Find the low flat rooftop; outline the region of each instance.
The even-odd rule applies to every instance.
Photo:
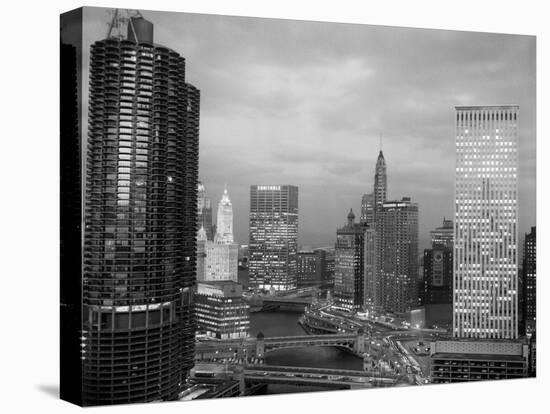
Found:
[[[489,354],[471,354],[449,353],[436,353],[431,356],[432,359],[464,360],[469,360],[492,361],[512,361],[523,362],[527,360],[519,355],[507,355],[503,354],[499,355]]]

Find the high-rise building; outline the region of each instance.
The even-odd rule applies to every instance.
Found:
[[[334,294],[335,306],[340,309],[351,312],[359,311],[364,305],[364,251],[365,233],[366,227],[358,223],[355,223],[355,215],[351,209],[347,217],[347,224],[341,228],[337,230],[337,238],[335,246],[335,261]]]
[[[383,205],[386,201],[387,197],[387,180],[386,165],[384,157],[382,150],[380,150],[377,160],[375,169],[374,188],[374,220],[377,221],[377,213],[381,210]]]
[[[453,250],[454,232],[453,220],[448,220],[444,218],[442,226],[438,227],[430,232],[431,238],[432,247],[439,246]]]
[[[324,281],[324,275],[326,264],[325,265],[326,257],[326,251],[322,249],[304,250],[306,249],[297,252],[297,286],[302,287],[322,284]]]
[[[316,261],[316,275],[315,279],[317,283],[323,284],[326,280],[327,256],[327,250],[323,248],[317,248],[313,250],[316,255],[317,260]]]
[[[223,193],[222,198],[218,204],[217,221],[215,240],[218,243],[234,243],[233,232],[233,213],[232,204],[230,200],[226,186]]]
[[[199,91],[185,82],[185,59],[174,51],[153,42],[153,25],[137,14],[128,23],[128,39],[109,37],[92,44],[90,64],[88,148],[85,200],[83,267],[82,377],[84,405],[128,403],[176,399],[194,362],[194,320],[191,307],[196,272],[197,198]]]
[[[456,161],[455,200],[453,333],[455,337],[474,338],[512,339],[518,337],[518,181],[517,176],[518,156],[517,143],[519,106],[473,106],[475,107],[456,107]]]
[[[527,342],[518,338],[518,248],[517,228],[518,212],[517,171],[518,159],[517,148],[518,116],[519,108],[515,106],[456,107],[456,158],[453,299],[453,339],[434,342],[431,346],[431,376],[434,382],[455,382],[526,377],[527,373],[529,350]]]
[[[297,256],[297,287],[302,287],[311,285],[316,282],[317,272],[317,265],[318,259],[316,253],[312,251],[298,251]]]
[[[232,281],[223,281],[225,282],[207,283],[199,283],[195,297],[195,310],[197,322],[197,333],[219,339],[230,339],[245,338],[249,336],[250,316],[250,308],[243,298],[241,285]]]
[[[374,212],[375,206],[374,193],[370,192],[372,193],[363,194],[361,202],[361,210],[360,223],[362,224],[373,225],[374,221]]]
[[[239,248],[238,244],[234,243],[233,230],[233,215],[232,204],[226,187],[218,206],[216,233],[213,241],[206,241],[206,254],[205,277],[205,281],[221,281],[230,280],[236,282],[238,281],[238,254]]]
[[[376,305],[388,311],[402,313],[410,309],[417,304],[418,243],[418,204],[411,202],[410,197],[404,197],[399,201],[386,201],[378,213],[376,226],[377,262],[378,271],[376,275],[376,280],[378,291]]]
[[[451,304],[453,299],[453,221],[444,219],[443,226],[431,231],[432,241],[432,249],[424,249],[423,264],[423,282],[421,287],[420,296],[422,305],[439,304]]]
[[[367,226],[365,229],[364,244],[364,284],[365,282],[364,293],[365,297],[364,300],[365,306],[371,309],[380,306],[380,302],[379,291],[380,287],[377,278],[377,270],[378,272],[377,261],[378,257],[376,231],[373,226]]]
[[[333,284],[334,278],[334,273],[335,251],[334,246],[330,246],[328,247],[324,247],[313,249],[318,254],[319,260],[319,265],[317,268],[318,273],[317,279],[323,284]]]
[[[523,256],[523,266],[522,271],[523,275],[523,316],[525,329],[527,334],[531,334],[535,330],[536,326],[536,277],[537,273],[536,268],[536,227],[531,227],[531,231],[525,235]]]
[[[298,187],[290,185],[254,185],[250,187],[249,268],[250,285],[260,289],[289,290],[297,287],[296,271],[298,222]]]
[[[203,226],[201,226],[197,234],[197,265],[196,278],[197,282],[202,282],[206,280],[206,250],[207,236]]]
[[[208,198],[206,192],[206,188],[203,183],[199,182],[198,187],[198,197],[197,202],[198,222],[197,224],[198,228],[203,227],[206,233],[208,240],[212,241],[214,235],[212,221],[212,207],[210,198]]]

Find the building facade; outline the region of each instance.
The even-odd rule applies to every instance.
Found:
[[[176,399],[194,361],[194,320],[191,307],[196,271],[198,133],[199,117],[199,91],[185,82],[185,59],[174,51],[153,43],[153,25],[141,17],[133,17],[128,26],[128,40],[112,36],[91,45],[87,173],[85,195],[83,301],[82,359],[83,405],[126,403]]]
[[[387,177],[386,164],[384,156],[382,150],[380,150],[377,160],[375,169],[374,186],[374,220],[377,221],[378,212],[382,210],[383,205],[386,201],[387,197]]]
[[[201,282],[206,281],[206,250],[207,236],[203,226],[202,225],[197,234],[197,257],[196,278],[197,282]]]
[[[522,270],[523,282],[523,315],[525,330],[528,335],[535,331],[536,327],[536,278],[537,274],[536,265],[536,227],[531,227],[531,232],[525,235],[523,256],[523,266]]]
[[[519,106],[476,106],[476,107],[456,107],[456,161],[455,196],[453,335],[457,337],[474,338],[512,339],[518,337],[518,183],[517,175],[518,157],[517,143]]]
[[[203,183],[199,182],[198,187],[197,212],[198,216],[197,225],[199,229],[203,227],[205,231],[207,236],[207,240],[212,241],[214,236],[213,225],[212,207],[210,198],[207,197],[206,188]]]
[[[404,197],[399,201],[389,201],[384,203],[378,215],[376,226],[377,260],[378,271],[376,275],[376,282],[378,291],[374,297],[378,297],[377,305],[387,311],[399,313],[404,313],[416,305],[418,293],[417,286],[418,260],[418,205],[414,203],[408,197]]]
[[[249,264],[250,286],[260,289],[289,290],[297,287],[297,264],[298,208],[298,187],[290,185],[254,185],[250,187]]]
[[[452,220],[448,220],[444,218],[442,226],[438,227],[430,232],[431,237],[431,241],[432,247],[436,246],[440,246],[444,248],[448,248],[452,250],[454,245],[454,228]]]
[[[423,282],[421,286],[420,296],[422,305],[439,304],[451,304],[453,299],[453,235],[454,231],[453,222],[449,220],[444,220],[443,226],[431,231],[432,249],[424,249],[423,262]]]
[[[197,333],[218,339],[228,339],[247,338],[249,335],[250,319],[250,309],[248,304],[244,300],[242,294],[242,287],[240,284],[230,281],[213,283],[198,283],[197,290],[195,297],[195,310],[197,322]]]
[[[234,243],[233,230],[233,211],[227,188],[226,187],[218,206],[216,233],[213,241],[206,241],[205,250],[206,250],[205,281],[219,281],[230,280],[236,282],[238,281],[238,260],[239,248],[238,244]]]
[[[361,224],[372,225],[374,224],[374,218],[375,200],[374,193],[371,192],[363,195],[361,201],[361,209],[360,222]]]
[[[298,251],[297,258],[297,287],[304,287],[313,285],[321,281],[318,278],[319,273],[318,270],[321,266],[318,253],[313,251]]]
[[[220,243],[229,244],[234,242],[233,233],[233,210],[231,201],[229,197],[228,191],[226,186],[223,193],[222,198],[218,204],[217,219],[216,234],[214,240],[215,242]]]
[[[433,383],[449,383],[475,381],[523,378],[527,376],[528,366],[528,345],[522,342],[514,341],[490,341],[478,340],[474,341],[466,339],[467,340],[452,340],[431,342],[431,377]]]
[[[355,223],[355,215],[351,209],[347,217],[347,224],[343,227],[337,230],[337,238],[335,246],[335,264],[334,287],[334,305],[339,309],[350,312],[354,312],[363,308],[364,304],[364,254],[365,226]]]
[[[377,278],[377,273],[378,269],[377,262],[378,259],[377,254],[377,240],[375,228],[372,226],[367,226],[365,229],[364,244],[364,292],[365,297],[364,301],[366,308],[373,309],[380,305],[380,298],[379,293],[380,287]]]

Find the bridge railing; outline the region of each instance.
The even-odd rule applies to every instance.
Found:
[[[294,336],[290,336],[274,337],[264,338],[264,342],[279,342],[302,341],[326,340],[349,339],[355,339],[357,335],[355,334],[326,334],[322,335],[314,335]]]

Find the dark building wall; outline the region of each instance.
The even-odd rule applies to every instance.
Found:
[[[440,247],[424,250],[424,266],[423,281],[421,295],[421,305],[436,304],[448,304],[452,303],[452,283],[453,261],[453,254],[452,249]]]
[[[376,230],[378,255],[377,264],[379,268],[378,275],[380,306],[387,311],[402,313],[417,304],[418,288],[418,205],[410,202],[410,198],[404,198],[400,201],[393,201],[384,203],[382,209],[377,217]]]
[[[522,281],[523,323],[525,332],[530,333],[535,330],[536,316],[536,279],[537,275],[536,262],[536,227],[532,227],[530,233],[525,235],[523,254],[524,254],[522,270]]]
[[[60,24],[61,28],[60,61],[60,397],[75,404],[82,405],[82,369],[80,347],[80,341],[82,321],[82,233],[82,161],[81,108],[80,104],[81,98],[82,10],[82,8],[61,15]]]
[[[364,246],[365,238],[365,228],[364,226],[354,222],[354,214],[350,212],[347,225],[337,230],[337,239],[335,247],[335,263],[334,296],[336,305],[341,308],[348,311],[356,311],[362,308],[364,304],[364,258],[365,250]]]

